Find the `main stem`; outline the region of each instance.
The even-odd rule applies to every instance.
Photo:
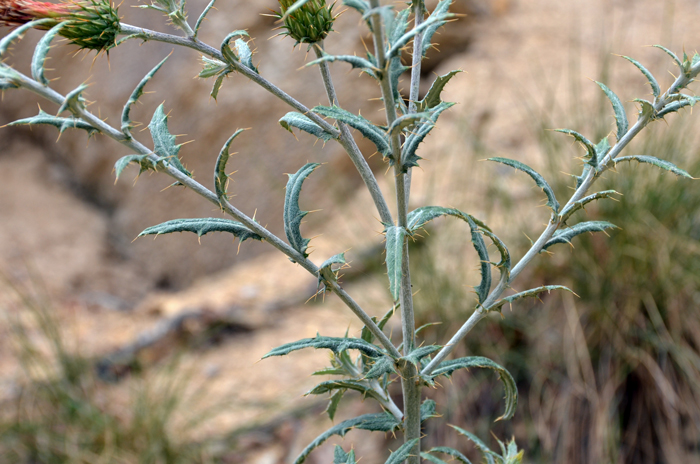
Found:
[[[404,410],[404,426],[405,434],[404,438],[406,442],[416,439],[416,444],[411,451],[411,456],[405,461],[409,464],[420,464],[420,446],[421,430],[420,411],[421,387],[418,381],[418,371],[413,363],[408,362],[400,367],[403,394]],[[370,5],[373,10],[377,11],[371,18],[374,46],[378,65],[381,70],[379,75],[387,122],[387,126],[391,126],[397,118],[394,94],[388,72],[389,64],[386,59],[384,33],[381,15],[378,11],[379,6],[379,0],[371,0]],[[402,319],[402,330],[405,355],[411,352],[415,345],[415,322],[409,264],[408,244],[406,240],[403,246],[401,288],[400,296]],[[394,162],[394,171],[396,182],[397,214],[399,227],[407,228],[407,213],[408,207],[407,200],[406,177],[402,171],[401,158],[401,146],[399,135],[395,134],[391,139],[392,158]]]

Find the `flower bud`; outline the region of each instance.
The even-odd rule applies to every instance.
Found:
[[[55,22],[38,26],[42,29],[48,29],[62,22],[69,23],[59,31],[59,34],[81,48],[99,51],[106,51],[115,46],[120,26],[117,9],[110,4],[108,0],[91,0],[83,2],[67,2],[57,3],[39,2],[31,0],[0,0],[0,26],[18,26],[34,20],[49,18],[54,18]]]
[[[301,7],[289,14],[285,16],[286,12],[295,2],[295,0],[278,0],[281,8],[281,12],[276,14],[280,19],[284,18],[283,35],[287,35],[295,39],[297,43],[307,43],[312,44],[323,40],[332,29],[332,25],[336,18],[332,13],[333,4],[327,7],[325,0],[310,0]]]

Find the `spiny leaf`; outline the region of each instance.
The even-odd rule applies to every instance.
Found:
[[[640,163],[645,163],[650,164],[662,169],[673,173],[681,177],[685,177],[690,179],[694,179],[689,173],[670,162],[652,156],[640,155],[630,156],[617,158],[614,160],[616,165],[621,162],[626,162],[636,161]]]
[[[354,450],[351,450],[348,454],[337,444],[334,451],[334,459],[333,464],[357,464],[356,461]]]
[[[670,56],[678,66],[681,70],[683,67],[681,60],[678,57],[677,55],[667,48],[661,45],[653,45],[653,47],[658,48],[662,50]]]
[[[196,40],[199,29],[200,28],[202,23],[206,16],[213,7],[216,1],[217,0],[211,0],[205,8],[197,20],[194,29],[194,36],[193,36]]]
[[[498,250],[501,256],[501,261],[495,265],[501,273],[501,282],[506,283],[510,277],[511,259],[509,251],[504,242],[491,231],[482,228],[480,232],[491,239],[491,240]]]
[[[58,128],[60,133],[63,133],[66,129],[71,128],[83,129],[88,132],[88,137],[99,130],[88,123],[79,119],[71,117],[60,117],[51,115],[39,109],[39,115],[32,117],[18,120],[8,124],[8,126],[21,125],[50,125]]]
[[[3,55],[5,54],[12,43],[23,35],[26,31],[38,26],[39,26],[56,21],[52,18],[45,18],[38,20],[29,22],[17,28],[12,31],[7,35],[0,40],[0,60],[4,59]]]
[[[203,78],[207,78],[215,76],[230,70],[230,65],[216,59],[202,56],[202,60],[204,64],[202,71],[201,70],[197,77]]]
[[[403,98],[400,93],[399,82],[400,77],[410,68],[402,64],[401,58],[400,54],[389,60],[388,67],[388,77],[391,84],[391,87],[394,97],[395,104],[401,113],[406,114],[408,111]]]
[[[687,97],[686,95],[686,99],[679,101],[674,101],[668,104],[661,110],[656,113],[655,118],[664,118],[668,114],[679,111],[681,109],[687,106],[692,106],[698,101],[698,97]]]
[[[376,359],[364,376],[365,379],[375,379],[381,377],[386,374],[396,373],[395,364],[391,358],[385,357],[380,358]]]
[[[434,464],[447,464],[447,462],[441,459],[429,454],[425,452],[421,452],[421,454],[420,454],[423,459],[424,460],[428,461]]]
[[[479,303],[481,303],[487,298],[491,285],[492,278],[488,251],[482,236],[475,222],[467,215],[467,222],[469,223],[471,230],[471,237],[472,243],[480,259],[481,275],[481,281],[478,287],[474,287],[477,293]]]
[[[490,359],[483,357],[474,356],[472,357],[465,357],[452,360],[444,361],[437,366],[430,375],[433,379],[441,375],[449,377],[457,370],[462,369],[468,369],[473,367],[486,368],[495,371],[498,375],[505,388],[505,410],[502,416],[496,420],[512,418],[516,410],[518,399],[517,387],[513,378],[509,372],[504,368]]]
[[[387,130],[387,134],[391,136],[399,134],[406,129],[410,130],[412,128],[419,122],[422,120],[428,120],[431,114],[426,112],[424,113],[416,113],[406,114],[401,116],[395,120]]]
[[[164,105],[160,104],[156,110],[148,127],[154,143],[154,152],[165,160],[169,164],[181,172],[191,177],[191,173],[183,166],[178,156],[181,145],[175,145],[175,136],[170,133],[167,126],[168,117],[164,112]]]
[[[376,346],[370,343],[358,338],[324,337],[318,336],[314,338],[308,338],[285,344],[274,349],[264,355],[262,359],[273,356],[282,356],[294,351],[307,348],[324,349],[328,349],[337,355],[341,352],[350,349],[357,350],[368,356],[376,358],[383,356],[384,352]]]
[[[279,120],[279,124],[285,129],[292,133],[292,126],[306,132],[324,141],[325,142],[333,138],[333,135],[327,132],[305,115],[297,112],[289,112]]]
[[[538,297],[538,295],[546,291],[549,293],[553,290],[565,290],[574,293],[570,289],[564,286],[554,285],[543,286],[521,292],[503,298],[492,305],[487,309],[490,311],[500,311],[505,304],[511,304],[515,301],[529,297]]]
[[[33,79],[41,83],[46,86],[49,82],[44,75],[44,67],[47,55],[50,49],[52,41],[62,28],[71,23],[68,22],[62,22],[50,29],[42,38],[38,43],[33,54],[31,65],[31,74]]]
[[[377,78],[376,72],[379,71],[375,64],[366,59],[352,55],[325,55],[306,64],[307,67],[319,64],[323,62],[330,62],[341,61],[350,64],[353,69],[362,69],[369,73],[373,77]]]
[[[431,36],[438,28],[446,23],[448,19],[455,16],[447,11],[452,0],[441,0],[436,7],[432,14],[419,26],[412,29],[393,42],[386,54],[387,60],[397,56],[402,48],[418,33],[429,32]],[[428,43],[432,37],[427,38]]]
[[[165,222],[155,226],[150,227],[141,232],[138,237],[149,235],[158,235],[179,232],[191,232],[195,233],[200,237],[211,232],[227,232],[232,234],[242,242],[248,239],[263,240],[261,236],[252,231],[246,226],[239,222],[220,218],[194,218],[190,219],[178,219]]]
[[[646,118],[653,120],[657,118],[657,113],[652,103],[646,100],[640,99],[634,99],[634,101],[640,104],[641,108],[638,114],[639,119]]]
[[[420,405],[420,415],[421,423],[429,419],[434,417],[438,417],[436,410],[436,402],[431,399],[427,399]]]
[[[417,105],[417,110],[421,112],[435,107],[442,103],[441,94],[448,82],[457,74],[463,72],[460,70],[454,70],[442,76],[436,78],[428,92],[422,100]]]
[[[404,462],[411,454],[413,447],[418,443],[419,439],[417,438],[406,442],[400,447],[390,455],[389,459],[384,464],[400,464]]]
[[[420,347],[414,349],[407,355],[401,358],[401,360],[404,360],[418,366],[420,365],[420,360],[433,353],[441,349],[441,346],[437,345],[428,345]]]
[[[216,161],[214,177],[215,191],[221,204],[224,200],[228,198],[227,191],[227,185],[229,177],[226,173],[226,166],[230,156],[229,151],[232,141],[241,133],[246,129],[238,129],[225,143],[220,151]]]
[[[210,93],[210,96],[215,100],[217,100],[218,96],[218,94],[223,84],[224,79],[228,73],[222,73],[217,77]]]
[[[86,84],[82,84],[66,94],[63,102],[57,111],[57,115],[60,115],[64,111],[68,110],[76,116],[76,109],[80,108],[83,109],[85,108],[85,100],[81,93],[89,86]]]
[[[618,143],[627,132],[629,127],[628,120],[622,103],[617,95],[608,88],[605,84],[596,81],[611,102],[614,112],[617,125],[617,132],[616,136]]]
[[[139,164],[140,168],[139,175],[144,172],[148,170],[154,170],[157,168],[155,166],[148,157],[148,155],[127,155],[120,158],[115,164],[114,168],[116,176],[116,180],[118,180],[121,174],[128,164],[133,163]]]
[[[8,79],[0,78],[0,91],[19,88],[19,86],[12,81]]]
[[[369,387],[366,383],[359,381],[344,379],[339,380],[331,380],[322,382],[306,393],[305,395],[317,395],[335,391],[338,390],[353,390],[363,394],[363,396],[368,396],[379,399],[378,394]]]
[[[426,53],[430,49],[432,45],[431,41],[434,34],[444,23],[437,21],[429,26],[423,33],[422,46],[422,56],[425,57]],[[433,15],[441,11],[446,13],[451,4],[451,0],[444,0],[439,2],[436,8],[433,13]]]
[[[423,227],[424,225],[432,220],[442,216],[453,216],[465,220],[468,215],[457,209],[453,208],[448,208],[436,206],[426,206],[424,207],[420,207],[408,213],[407,220],[407,228],[412,233]]]
[[[589,232],[601,232],[609,229],[618,228],[615,225],[605,221],[588,221],[586,222],[578,223],[566,229],[557,230],[552,237],[544,246],[541,251],[543,251],[556,244],[563,243],[567,243],[571,245],[571,239],[578,235]]]
[[[250,37],[246,30],[235,30],[227,35],[222,42],[220,47],[221,53],[228,62],[239,61],[239,58],[234,54],[229,45],[229,42],[235,38],[242,37]]]
[[[435,126],[435,124],[441,113],[454,105],[454,103],[446,102],[442,102],[428,110],[432,115],[416,129],[412,135],[408,136],[402,148],[401,161],[402,171],[405,173],[412,167],[418,166],[417,161],[421,159],[416,153],[419,146]]]
[[[554,213],[557,213],[559,209],[559,204],[552,189],[543,177],[533,169],[521,162],[506,158],[494,157],[487,160],[504,164],[524,172],[529,175],[544,192],[548,199],[547,205],[552,209]]]
[[[242,64],[249,68],[257,74],[259,74],[258,69],[254,65],[252,61],[253,52],[251,50],[247,42],[242,39],[237,38],[234,43],[236,50],[238,56]]]
[[[619,195],[619,193],[614,190],[608,190],[604,191],[601,191],[585,197],[577,201],[567,208],[561,212],[560,216],[561,218],[561,223],[565,224],[572,214],[579,210],[584,208],[586,204],[599,199],[606,198],[612,198],[612,196],[616,194]]]
[[[398,301],[401,287],[402,266],[404,242],[407,232],[405,228],[398,226],[391,226],[386,229],[386,259],[387,271],[390,283],[390,290],[394,301]]]
[[[130,117],[131,106],[137,102],[139,98],[143,95],[145,86],[153,77],[170,56],[169,54],[158,64],[141,80],[132,93],[129,99],[123,109],[121,119],[121,129],[125,136],[129,138],[131,137],[130,129],[133,127]]]
[[[440,447],[435,447],[430,450],[429,449],[429,453],[439,453],[446,454],[457,460],[463,464],[471,464],[468,458],[459,451],[449,447],[439,446]]]
[[[302,211],[299,207],[299,199],[303,183],[310,173],[314,171],[321,164],[317,163],[308,163],[294,174],[289,174],[289,180],[286,187],[285,203],[284,208],[284,221],[285,233],[290,244],[297,251],[307,258],[306,250],[310,240],[302,237],[300,229],[301,221],[308,213],[308,211]]]
[[[661,91],[659,85],[657,81],[651,73],[640,63],[632,58],[625,56],[621,56],[625,59],[629,61],[639,69],[647,79],[651,87],[653,95],[655,98],[659,96]]]
[[[337,270],[332,269],[332,265],[340,265],[341,267],[346,264],[345,253],[337,254],[323,262],[319,269],[319,281],[337,281]]]
[[[329,117],[335,119],[348,125],[359,131],[363,136],[375,144],[378,151],[385,157],[389,155],[391,150],[389,142],[382,130],[363,117],[351,113],[336,106],[329,107],[323,106],[316,106],[312,111],[325,117]]]
[[[343,0],[343,5],[347,6],[354,9],[360,13],[364,15],[370,8],[370,6],[368,2],[364,0]]]
[[[387,311],[377,325],[381,331],[400,305],[400,303],[395,303],[390,310]],[[371,343],[374,339],[374,336],[371,332],[367,326],[363,326],[361,333],[361,338]],[[372,317],[373,321],[376,322],[376,317]]]
[[[344,421],[325,431],[309,444],[295,460],[293,464],[302,464],[311,452],[333,435],[344,437],[347,432],[354,428],[370,431],[390,432],[400,427],[400,423],[395,417],[388,413],[380,413],[378,414],[368,414]]]
[[[499,455],[488,448],[486,444],[473,434],[456,426],[450,424],[450,428],[451,427],[461,434],[465,436],[474,443],[479,450],[488,458],[489,457],[496,460],[497,463],[501,464],[505,464],[503,458]]]
[[[597,152],[596,148],[591,141],[581,134],[575,131],[567,129],[555,129],[555,132],[560,132],[569,135],[573,136],[576,140],[582,144],[587,151],[588,162],[591,166],[596,167],[598,166],[598,159]]]

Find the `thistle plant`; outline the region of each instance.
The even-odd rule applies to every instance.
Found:
[[[119,22],[115,8],[95,0],[90,3],[43,4],[16,0],[0,0],[1,24],[20,26],[0,40],[0,58],[5,59],[9,48],[29,28],[49,29],[36,46],[29,76],[4,61],[0,65],[0,89],[26,89],[59,106],[55,115],[41,111],[38,115],[13,122],[8,126],[48,124],[62,132],[71,128],[86,130],[88,137],[102,134],[134,151],[115,163],[116,178],[131,164],[137,165],[140,172],[153,171],[170,176],[176,184],[189,188],[232,218],[179,218],[145,229],[139,236],[189,231],[199,236],[212,232],[230,233],[241,242],[251,239],[267,242],[318,279],[319,292],[332,292],[365,324],[358,337],[319,336],[290,342],[272,350],[263,357],[286,355],[305,348],[330,350],[330,365],[313,373],[336,378],[318,383],[308,394],[331,396],[326,413],[333,420],[339,404],[350,389],[378,402],[377,412],[336,423],[307,446],[294,462],[301,464],[313,450],[334,434],[343,436],[351,429],[388,432],[403,436],[403,444],[387,457],[386,464],[430,462],[440,464],[449,459],[470,463],[460,451],[446,447],[421,449],[421,423],[439,420],[439,405],[421,395],[424,388],[443,388],[442,379],[461,369],[480,368],[492,370],[503,384],[505,397],[502,419],[510,419],[517,409],[518,393],[514,379],[505,367],[485,357],[470,356],[449,360],[450,354],[481,320],[522,299],[554,290],[572,291],[556,283],[515,293],[510,288],[524,268],[542,253],[572,242],[577,235],[615,229],[612,223],[581,219],[581,210],[590,203],[611,198],[617,191],[595,191],[591,188],[604,173],[627,161],[648,164],[688,179],[692,175],[664,159],[623,153],[627,145],[648,125],[697,102],[699,98],[684,92],[700,72],[700,55],[680,57],[658,45],[678,65],[678,76],[665,92],[650,71],[633,58],[624,57],[645,76],[652,90],[653,100],[636,99],[639,109],[635,123],[631,125],[620,98],[606,84],[597,83],[611,103],[616,122],[615,135],[595,142],[573,129],[559,129],[582,146],[582,165],[572,181],[574,193],[562,203],[543,176],[519,160],[497,157],[489,160],[525,173],[542,191],[551,215],[546,227],[524,255],[515,259],[493,229],[471,214],[455,208],[428,205],[409,210],[411,170],[421,164],[420,148],[442,114],[455,104],[442,100],[442,91],[458,71],[437,77],[425,96],[419,97],[421,61],[432,46],[434,33],[456,17],[449,10],[451,0],[442,0],[429,12],[421,0],[413,0],[407,8],[399,10],[378,0],[343,0],[343,5],[361,17],[374,46],[364,57],[328,52],[323,43],[336,17],[324,0],[280,0],[279,18],[284,35],[308,47],[315,57],[306,66],[318,67],[329,104],[308,108],[264,77],[254,64],[246,30],[227,32],[218,48],[199,41],[196,35],[215,2],[210,3],[192,27],[183,1],[157,0],[145,7],[162,11],[181,34],[167,34]],[[138,101],[151,78],[166,64],[167,56],[139,82],[123,109],[119,128],[109,125],[86,108],[83,85],[64,95],[53,90],[43,72],[46,56],[56,35],[62,35],[81,47],[102,51],[128,40],[159,41],[192,49],[202,55],[204,66],[199,76],[213,81],[211,96],[217,98],[226,76],[237,72],[289,105],[291,109],[278,120],[282,128],[341,145],[350,157],[372,198],[383,227],[388,290],[395,304],[382,317],[374,317],[382,308],[362,308],[343,288],[338,271],[346,262],[345,252],[329,257],[320,264],[309,259],[309,240],[301,228],[306,212],[298,204],[304,182],[313,173],[326,169],[311,161],[289,176],[284,203],[284,238],[275,235],[230,202],[227,167],[231,147],[242,130],[235,131],[220,150],[213,171],[213,190],[206,187],[181,163],[179,146],[170,132],[164,104],[157,107],[148,126],[153,145],[140,142],[132,132],[131,107]],[[445,216],[464,221],[479,259],[480,278],[473,312],[452,338],[439,345],[422,345],[414,322],[408,241],[420,239],[420,232],[431,220]],[[373,78],[381,90],[386,122],[380,126],[341,107],[330,73],[330,66],[350,65]],[[392,212],[365,158],[373,153],[361,153],[350,129],[368,140],[393,170],[396,210]],[[473,443],[490,463],[513,464],[523,461],[523,453],[512,439],[494,451],[470,431],[454,426],[455,430]],[[354,450],[335,447],[334,464],[357,463]],[[401,318],[401,340],[392,340],[384,328],[393,316]],[[405,96],[399,89],[399,77],[410,71],[409,93]],[[396,404],[391,395],[395,384],[401,385],[402,403]],[[492,244],[499,258],[494,263],[488,250]],[[411,63],[403,61],[406,50],[411,52]]]

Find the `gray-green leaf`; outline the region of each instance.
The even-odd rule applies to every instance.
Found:
[[[553,190],[546,181],[543,176],[538,173],[533,169],[521,162],[506,158],[494,157],[487,160],[501,163],[522,171],[529,175],[535,182],[537,186],[543,190],[548,200],[547,205],[552,209],[554,213],[557,213],[559,209],[559,204],[556,198]]]
[[[605,221],[588,221],[586,222],[578,223],[568,228],[557,230],[552,237],[544,246],[541,251],[543,251],[556,244],[563,243],[567,243],[571,245],[571,239],[576,236],[584,233],[593,232],[602,232],[608,229],[618,228],[615,225]]]
[[[333,135],[327,132],[305,115],[297,112],[289,112],[279,120],[279,124],[285,129],[292,133],[292,127],[294,127],[317,137],[325,142],[333,138]]]
[[[214,177],[215,191],[221,204],[224,200],[228,198],[227,191],[227,186],[229,177],[226,173],[226,166],[230,156],[229,151],[232,141],[241,133],[246,129],[238,129],[225,143],[218,156],[216,161]]]
[[[630,156],[617,158],[614,160],[616,165],[621,162],[626,162],[636,161],[640,163],[645,163],[650,164],[662,169],[673,173],[681,177],[685,177],[691,179],[695,179],[686,171],[676,166],[672,163],[652,156],[640,155]]]
[[[660,94],[660,87],[657,81],[651,73],[640,63],[632,58],[625,56],[621,56],[625,59],[629,61],[639,69],[647,79],[651,87],[653,95],[656,99]]]
[[[316,106],[312,111],[325,117],[329,117],[335,119],[348,125],[359,131],[364,137],[373,142],[379,152],[385,157],[389,155],[391,150],[389,142],[385,135],[383,130],[361,116],[356,115],[336,106],[331,107],[321,106]]]
[[[596,81],[611,102],[614,112],[617,125],[617,132],[616,136],[618,143],[627,132],[629,125],[627,117],[622,103],[617,95],[608,88],[605,84]]]
[[[435,126],[440,114],[454,105],[454,103],[446,102],[440,102],[437,106],[431,107],[428,111],[431,115],[407,138],[402,148],[401,157],[401,162],[402,170],[405,174],[409,168],[417,166],[417,162],[421,159],[416,153],[419,146]]]
[[[473,356],[475,357],[465,357],[452,360],[444,361],[437,366],[430,375],[433,378],[443,375],[449,378],[456,370],[463,369],[468,369],[473,367],[486,368],[495,371],[498,375],[505,388],[505,410],[502,416],[496,420],[512,418],[516,410],[518,399],[517,387],[513,378],[509,372],[504,368],[490,359],[483,357]]]
[[[79,119],[71,117],[60,117],[51,115],[39,109],[39,114],[32,117],[18,120],[8,124],[8,126],[21,125],[50,125],[58,128],[59,132],[62,133],[69,128],[74,128],[86,130],[89,136],[98,131],[98,130],[88,123]]]
[[[31,64],[31,74],[34,79],[46,86],[49,82],[44,75],[44,67],[47,55],[50,49],[52,41],[62,28],[69,24],[69,22],[62,22],[53,27],[44,35],[35,48]]]
[[[352,349],[357,350],[370,357],[377,358],[384,355],[384,352],[376,346],[364,340],[356,338],[334,337],[324,337],[318,336],[314,338],[308,338],[285,344],[278,347],[272,350],[262,357],[263,359],[273,356],[282,356],[291,352],[307,348],[324,349],[328,349],[337,354],[345,350]]]
[[[133,126],[130,117],[131,106],[137,102],[139,98],[143,95],[145,86],[168,59],[170,55],[168,55],[158,64],[141,80],[132,93],[129,99],[123,108],[121,119],[121,129],[125,136],[129,138],[131,137],[130,130]]]
[[[285,233],[290,244],[297,251],[307,258],[306,250],[310,240],[302,237],[300,229],[301,221],[308,213],[308,211],[302,211],[299,207],[299,199],[303,183],[310,173],[314,171],[320,164],[318,163],[308,163],[294,174],[289,174],[289,180],[286,187],[286,191],[283,217],[284,221]]]
[[[165,160],[169,164],[181,172],[191,177],[191,173],[183,166],[178,156],[181,145],[175,145],[175,136],[170,133],[167,126],[168,117],[164,112],[164,105],[160,104],[156,110],[148,127],[150,131],[154,144],[154,152]]]
[[[148,157],[148,155],[127,155],[120,158],[115,164],[114,168],[116,176],[117,181],[123,171],[130,163],[134,163],[139,164],[140,168],[139,175],[144,172],[148,170],[155,170],[155,166]]]
[[[447,74],[437,77],[426,95],[417,105],[417,111],[424,111],[435,107],[442,103],[441,94],[446,85],[454,76],[463,71],[459,70],[453,70]]]
[[[38,20],[29,22],[15,29],[8,34],[0,40],[0,60],[4,59],[4,55],[12,43],[23,35],[27,31],[35,27],[43,25],[48,23],[55,22],[55,19],[51,18],[46,18]]]
[[[356,461],[354,449],[347,453],[337,444],[334,451],[334,459],[333,464],[357,464]]]
[[[191,232],[195,233],[200,237],[211,232],[226,232],[232,234],[242,242],[248,239],[263,240],[261,236],[252,231],[240,222],[219,218],[193,218],[191,219],[178,219],[165,222],[155,226],[150,227],[141,232],[138,237],[149,235],[158,235],[179,232]]]
[[[406,442],[400,447],[390,455],[389,459],[384,464],[400,464],[404,462],[411,454],[413,447],[418,443],[419,439],[415,438]]]
[[[435,447],[430,450],[429,449],[429,453],[439,453],[446,454],[457,460],[463,464],[471,464],[468,458],[459,451],[449,447],[439,446],[440,447]]]
[[[396,430],[401,424],[395,417],[388,413],[379,413],[377,414],[368,414],[344,421],[327,430],[319,436],[307,446],[295,460],[293,464],[302,464],[311,452],[332,436],[335,435],[342,437],[349,431],[354,428],[370,431],[390,432]]]
[[[235,40],[234,45],[236,49],[237,54],[242,64],[249,68],[257,74],[259,71],[254,65],[252,61],[253,52],[251,50],[247,42],[240,38]]]
[[[543,286],[517,293],[503,298],[492,305],[487,309],[490,311],[499,311],[506,304],[511,304],[515,301],[525,298],[531,297],[536,298],[545,291],[549,293],[553,290],[565,290],[574,293],[570,289],[564,286],[554,285],[547,286]]]
[[[197,35],[202,23],[206,16],[213,7],[216,1],[217,0],[211,0],[205,8],[197,20],[194,29],[194,36],[193,36],[196,40],[197,36]]]
[[[583,145],[587,152],[588,162],[591,166],[596,167],[598,166],[598,160],[597,151],[595,146],[591,141],[581,134],[575,131],[568,129],[555,129],[555,131],[567,134],[572,136],[579,142]]]
[[[499,464],[505,464],[503,458],[499,455],[491,450],[486,444],[473,434],[454,425],[449,425],[454,429],[461,434],[465,436],[475,444],[478,449],[482,452],[487,459],[487,461],[490,456],[492,462],[495,458],[495,462]]]

